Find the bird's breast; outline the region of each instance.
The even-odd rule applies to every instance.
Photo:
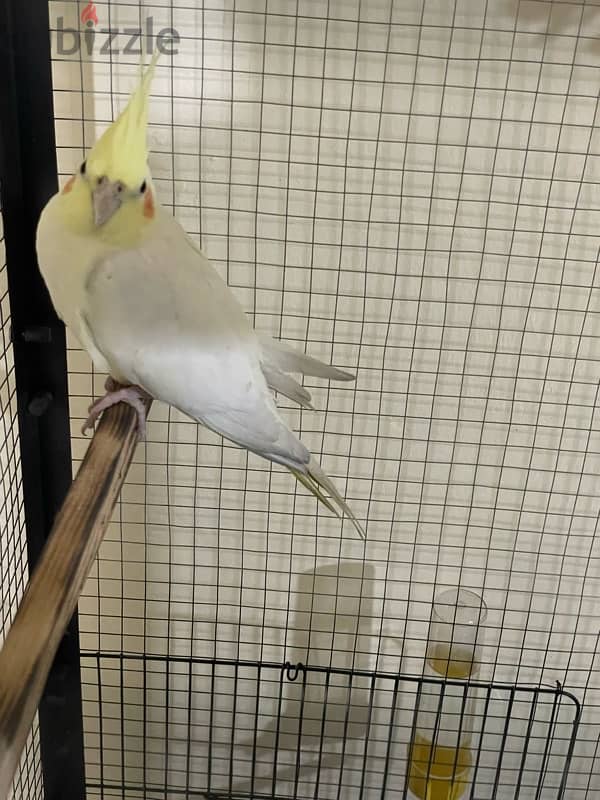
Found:
[[[81,235],[65,226],[55,206],[55,197],[47,206],[40,219],[37,232],[37,252],[39,267],[58,315],[79,339],[80,316],[85,304],[86,283],[94,265],[101,256],[101,243],[90,236]]]

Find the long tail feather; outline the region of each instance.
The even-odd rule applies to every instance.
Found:
[[[289,468],[292,473],[300,483],[331,511],[340,518],[340,510],[350,519],[361,539],[365,539],[365,531],[355,515],[352,511],[331,480],[323,471],[314,458],[310,459],[306,474],[297,469]],[[326,497],[322,490],[326,491],[330,498]]]
[[[339,512],[326,496],[322,493],[317,484],[316,484],[310,480],[309,476],[295,469],[290,468],[290,470],[296,479],[312,494],[333,513],[336,517],[340,518]]]

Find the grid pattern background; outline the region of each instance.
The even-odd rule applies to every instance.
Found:
[[[27,561],[27,547],[24,518],[18,435],[17,405],[13,357],[10,334],[10,312],[2,214],[0,216],[0,430],[0,647],[9,628],[24,590],[28,576]],[[36,720],[25,748],[13,785],[11,797],[35,800],[42,797],[41,767],[37,726]]]
[[[334,386],[308,379],[317,411],[301,411],[283,402],[285,416],[330,473],[368,529],[366,544],[315,504],[287,473],[237,449],[168,408],[154,404],[146,442],[139,450],[80,607],[83,650],[179,658],[252,659],[421,674],[433,596],[442,588],[461,585],[483,594],[488,609],[480,679],[552,685],[559,680],[585,704],[566,796],[588,800],[600,793],[598,621],[599,574],[597,477],[600,471],[598,254],[600,249],[598,97],[600,82],[600,4],[501,0],[211,0],[204,2],[97,2],[99,28],[172,27],[182,35],[178,53],[158,65],[151,111],[151,167],[159,195],[224,276],[258,327],[358,375],[355,385]],[[94,52],[58,53],[58,28],[80,28],[81,3],[51,2],[56,121],[60,177],[65,180],[124,102],[135,81],[137,57],[99,53],[100,31]],[[83,670],[88,780],[129,781],[120,706],[99,709],[96,672]],[[87,357],[72,340],[69,355],[75,461],[88,445],[78,431],[91,398],[101,393],[104,377],[94,374]],[[174,678],[161,751],[166,754],[162,798],[180,783],[184,768],[165,743],[184,736],[176,725],[188,702]],[[122,49],[130,36],[120,33],[112,44]],[[164,687],[153,702],[164,706]]]

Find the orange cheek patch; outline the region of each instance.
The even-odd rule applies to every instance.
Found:
[[[152,191],[149,189],[147,189],[144,195],[144,205],[143,212],[144,216],[150,219],[154,218],[155,212],[154,201]]]
[[[70,192],[72,190],[76,177],[74,174],[69,180],[64,187],[62,191],[62,194],[66,194]]]

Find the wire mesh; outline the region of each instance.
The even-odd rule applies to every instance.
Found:
[[[336,798],[347,796],[409,797],[407,777],[412,719],[422,691],[452,687],[440,680],[336,669],[209,659],[130,657],[117,654],[98,654],[82,658],[88,680],[83,689],[103,712],[96,718],[86,720],[88,742],[94,742],[87,765],[88,796],[144,797],[269,798]],[[469,797],[494,798],[499,784],[512,797],[561,797],[579,716],[578,702],[560,690],[453,682],[466,699],[478,693],[487,713],[479,718]]]
[[[421,675],[433,597],[440,587],[461,585],[482,593],[489,608],[480,679],[542,686],[560,682],[583,702],[583,715],[567,786],[567,797],[592,799],[600,791],[599,734],[598,595],[598,324],[598,87],[600,83],[600,6],[586,2],[393,0],[239,0],[199,3],[165,1],[96,3],[100,25],[119,32],[112,41],[121,54],[81,51],[54,56],[56,126],[61,176],[71,175],[99,133],[120,110],[135,79],[138,58],[122,53],[130,26],[175,27],[181,36],[178,54],[159,63],[151,112],[151,166],[160,197],[222,273],[258,327],[359,375],[354,388],[307,380],[317,411],[302,411],[281,402],[285,416],[335,479],[369,532],[366,545],[315,505],[287,474],[224,442],[171,409],[154,405],[146,444],[141,446],[79,610],[84,652],[121,652],[170,659],[236,659],[302,663],[318,667]],[[94,375],[87,357],[71,341],[70,372],[75,460],[86,450],[78,431],[91,397],[101,393],[103,377]],[[78,29],[81,4],[51,2],[55,51],[60,24]],[[184,762],[172,761],[162,794],[187,781]],[[108,724],[96,696],[85,704],[86,724]],[[173,719],[188,712],[184,689],[169,702]],[[498,786],[496,797],[512,797],[510,785]],[[107,755],[111,746],[108,726],[100,748]],[[96,674],[83,667],[84,682],[93,685]]]
[[[21,477],[14,367],[11,340],[10,316],[2,214],[0,214],[0,351],[0,647],[13,619],[28,578],[27,559],[27,542],[25,529]],[[37,722],[35,722],[24,751],[13,784],[11,797],[35,800],[42,797],[41,768]]]

